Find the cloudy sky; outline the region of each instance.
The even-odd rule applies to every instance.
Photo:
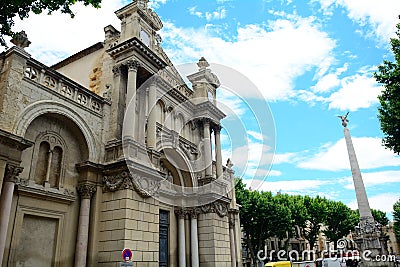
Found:
[[[343,133],[343,129],[337,116],[350,111],[349,126],[369,198],[371,207],[391,212],[393,203],[400,197],[400,158],[381,146],[382,135],[377,117],[378,98],[381,88],[372,77],[377,66],[385,59],[392,59],[388,44],[389,38],[393,37],[400,12],[400,0],[311,0],[307,1],[285,0],[244,1],[226,0],[202,1],[156,0],[149,3],[163,21],[164,27],[160,33],[163,39],[162,46],[176,65],[193,62],[204,56],[214,66],[222,84],[218,93],[219,105],[228,116],[223,123],[224,156],[232,158],[237,174],[244,177],[253,188],[275,192],[279,191],[296,194],[322,195],[335,200],[341,200],[352,208],[356,208],[355,196]],[[16,30],[24,29],[32,43],[27,50],[35,58],[49,65],[104,39],[103,27],[110,23],[119,29],[119,22],[113,12],[130,1],[104,0],[100,10],[79,6],[75,6],[76,17],[72,20],[65,15],[32,15],[29,19],[16,23]]]

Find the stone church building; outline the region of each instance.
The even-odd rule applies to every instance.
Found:
[[[220,133],[222,120],[226,115],[216,106],[216,95],[220,82],[203,57],[197,62],[198,70],[187,77],[190,87],[180,75],[160,46],[161,40],[158,32],[163,26],[158,16],[147,5],[148,0],[136,0],[115,12],[121,23],[120,31],[111,26],[104,27],[105,39],[50,67],[36,60],[23,49],[30,43],[22,31],[11,41],[16,45],[0,55],[0,266],[97,266],[118,266],[123,259],[120,253],[126,248],[132,249],[133,266],[241,266],[241,239],[238,206],[235,201],[232,162],[222,163]]]

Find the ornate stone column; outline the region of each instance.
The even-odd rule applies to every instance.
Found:
[[[220,136],[220,132],[222,127],[219,125],[215,125],[213,129],[214,129],[215,141],[215,146],[216,164],[216,171],[217,179],[220,178],[222,178],[223,174],[222,160],[221,145]]]
[[[212,175],[212,156],[210,135],[210,119],[206,118],[204,120],[203,118],[204,136],[204,158],[205,170],[205,174],[206,178],[211,177]]]
[[[75,261],[75,267],[86,267],[87,252],[88,244],[89,226],[90,206],[91,198],[96,190],[96,186],[91,184],[80,184],[77,188],[78,192],[81,197],[80,209],[78,231],[77,240],[76,244]]]
[[[232,213],[230,213],[229,220],[229,236],[230,242],[231,260],[231,267],[236,267],[236,246],[234,230],[235,226],[235,221],[234,214]]]
[[[126,105],[129,105],[129,109],[125,111],[130,113],[125,113],[125,116],[128,116],[128,119],[124,122],[128,124],[125,126],[126,130],[124,134],[133,137],[134,139],[137,138],[136,127],[136,93],[137,87],[136,89],[137,77],[137,71],[140,64],[137,60],[129,60],[127,63],[128,72],[127,85],[127,94]]]
[[[157,77],[155,77],[153,82],[151,83],[149,91],[149,96],[148,107],[149,111],[147,129],[147,146],[150,148],[154,149],[156,146],[156,101],[157,81]]]
[[[0,215],[1,213],[0,220],[0,264],[2,263],[3,259],[4,252],[6,244],[6,240],[8,227],[10,216],[13,195],[15,183],[17,180],[17,176],[22,172],[23,168],[16,165],[8,164],[7,163],[2,194],[0,200]]]
[[[198,233],[198,228],[197,219],[199,212],[198,208],[194,208],[190,213],[191,219],[191,266],[194,267],[199,267],[199,252]]]
[[[185,213],[183,209],[177,212],[178,216],[178,246],[179,244],[178,251],[179,263],[179,267],[185,267],[186,265],[185,245]]]

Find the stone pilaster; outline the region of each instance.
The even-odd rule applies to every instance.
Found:
[[[112,102],[111,107],[109,137],[110,140],[121,140],[123,118],[124,114],[124,107],[125,103],[124,102],[125,94],[126,78],[123,74],[123,65],[115,65],[112,69],[114,77],[113,82],[111,100]]]

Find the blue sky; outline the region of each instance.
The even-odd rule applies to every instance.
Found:
[[[377,96],[381,89],[372,76],[377,66],[385,59],[393,59],[388,46],[389,38],[393,37],[400,12],[400,2],[396,0],[377,0],[243,1],[226,0],[200,1],[157,0],[149,2],[165,24],[160,33],[163,39],[162,46],[176,65],[198,61],[202,55],[215,67],[217,75],[223,70],[229,74],[236,73],[244,79],[233,86],[223,78],[222,87],[218,92],[218,98],[228,116],[222,124],[225,128],[222,138],[224,145],[223,156],[232,158],[237,174],[242,175],[248,183],[262,190],[278,191],[296,194],[322,195],[334,200],[339,200],[356,209],[355,195],[340,121],[336,116],[350,111],[349,126],[369,198],[371,207],[390,212],[395,201],[400,198],[400,158],[381,146],[382,135],[377,117]],[[16,23],[16,29],[25,29],[32,43],[27,50],[35,58],[50,65],[104,38],[103,27],[110,23],[119,29],[119,22],[113,12],[129,2],[103,0],[102,9],[96,10],[79,6],[75,7],[76,17],[72,20],[61,14],[32,16],[27,20]],[[243,131],[235,131],[239,122]],[[261,185],[255,181],[264,181]]]

